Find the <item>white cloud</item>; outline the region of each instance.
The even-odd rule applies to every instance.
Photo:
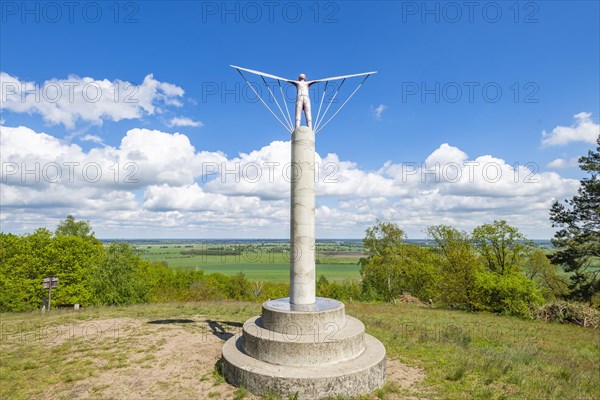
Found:
[[[575,124],[569,127],[565,126],[557,126],[549,133],[545,131],[542,132],[542,145],[546,146],[561,145],[565,145],[572,142],[582,142],[594,144],[600,134],[600,126],[598,123],[594,123],[591,118],[592,113],[582,112],[575,115]]]
[[[153,74],[148,74],[139,86],[122,80],[111,81],[107,79],[99,80],[89,77],[80,77],[72,75],[65,79],[51,79],[41,83],[21,80],[4,72],[0,72],[0,96],[3,109],[18,113],[40,114],[47,123],[55,125],[60,124],[71,130],[79,120],[99,125],[105,120],[119,121],[125,119],[136,119],[162,112],[162,107],[169,106],[179,107],[184,93],[183,89],[175,85],[154,79]]]
[[[425,163],[432,166],[436,164],[447,164],[453,162],[462,163],[468,159],[468,155],[456,147],[452,146],[447,143],[444,143],[429,156],[426,158]]]
[[[381,104],[376,107],[371,106],[371,110],[374,116],[377,120],[381,120],[383,112],[387,109],[387,106],[383,104]]]
[[[94,218],[101,218],[103,212],[107,211],[136,210],[138,206],[134,193],[124,190],[108,190],[90,185],[86,187],[63,185],[48,185],[43,188],[34,186],[14,186],[2,184],[2,190],[0,194],[0,201],[3,206],[3,212],[13,209],[22,209],[34,214],[37,212],[45,214],[50,209],[64,209],[76,211],[83,210],[92,211]]]
[[[3,158],[0,195],[3,230],[20,232],[46,223],[50,227],[70,212],[91,220],[97,233],[105,237],[286,237],[289,233],[289,179],[290,141],[275,141],[254,151],[229,157],[222,153],[197,150],[186,135],[145,129],[134,129],[127,131],[117,147],[101,143],[86,152],[76,144],[65,143],[50,135],[36,132],[26,127],[1,127],[0,138]],[[470,156],[457,147],[443,143],[422,161],[399,163],[387,162],[376,171],[365,170],[335,154],[315,155],[319,164],[317,182],[317,230],[320,237],[361,237],[366,227],[373,224],[377,218],[397,222],[413,237],[422,237],[426,226],[445,222],[466,230],[494,219],[506,219],[533,237],[551,236],[548,212],[552,200],[573,196],[579,181],[562,178],[558,173],[541,171],[535,164],[516,166],[491,155]],[[82,170],[87,165],[98,165],[101,175],[96,182],[93,167],[85,177]],[[61,180],[54,181],[56,165],[63,170]],[[69,179],[68,165],[75,165],[73,180]]]
[[[558,169],[562,169],[572,167],[577,167],[578,165],[578,157],[568,159],[558,158],[554,160],[547,164],[548,169],[549,168]]]
[[[160,211],[168,210],[179,211],[224,211],[229,210],[237,212],[251,209],[261,205],[259,197],[241,196],[236,196],[228,197],[222,194],[210,193],[206,193],[196,182],[195,184],[172,187],[168,185],[155,185],[148,187],[144,195],[145,200],[143,205],[145,209]]]
[[[226,159],[220,152],[197,152],[190,142],[187,136],[177,133],[171,134],[155,130],[137,129],[129,130],[121,141],[119,147],[104,145],[92,149],[87,153],[77,144],[66,144],[51,135],[35,132],[27,127],[3,127],[0,131],[0,140],[3,160],[2,181],[14,185],[47,185],[55,183],[57,174],[61,175],[60,182],[66,182],[71,186],[94,186],[123,187],[129,190],[135,188],[158,184],[183,185],[190,184],[203,173],[204,163],[219,163]],[[27,175],[26,170],[34,170],[33,174]]]
[[[197,127],[202,127],[204,124],[200,121],[195,121],[189,118],[185,117],[173,117],[168,123],[169,127],[170,126]]]
[[[104,144],[104,141],[99,136],[90,134],[86,134],[80,138],[80,140],[85,141],[87,141],[99,144]]]

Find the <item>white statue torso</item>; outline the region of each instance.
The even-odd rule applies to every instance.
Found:
[[[305,81],[294,81],[295,84],[297,88],[297,97],[305,96],[308,97],[309,95],[309,87],[308,82],[304,80]]]

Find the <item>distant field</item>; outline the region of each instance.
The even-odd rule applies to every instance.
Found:
[[[156,262],[165,262],[173,268],[185,268],[200,269],[210,273],[217,272],[229,275],[233,275],[243,271],[249,280],[266,280],[278,282],[285,282],[289,280],[289,245],[285,243],[245,243],[241,244],[231,243],[170,243],[163,244],[134,244],[138,252],[144,259]],[[317,277],[324,274],[329,280],[336,281],[347,279],[360,279],[358,262],[362,255],[362,246],[355,244],[317,244]]]
[[[282,241],[278,242],[270,241],[245,241],[241,243],[222,241],[209,242],[187,241],[178,242],[174,240],[158,240],[154,242],[146,242],[132,243],[140,255],[145,259],[156,262],[165,262],[172,268],[183,268],[200,269],[210,273],[217,272],[229,275],[233,275],[243,271],[249,280],[265,280],[277,282],[285,282],[289,280],[289,243]],[[340,281],[346,279],[360,279],[358,261],[363,255],[364,250],[360,241],[325,241],[317,243],[317,277],[324,274],[330,281]],[[594,262],[591,269],[600,269],[600,259]],[[556,251],[547,248],[547,243],[540,241],[540,245],[548,252]],[[417,242],[422,245],[428,245],[425,241]]]
[[[200,268],[208,273],[219,272],[228,275],[232,275],[242,271],[249,280],[267,280],[277,282],[289,282],[289,263],[287,264],[245,264],[213,265]],[[317,264],[317,277],[324,274],[329,281],[338,281],[346,279],[360,279],[359,265],[337,264]]]

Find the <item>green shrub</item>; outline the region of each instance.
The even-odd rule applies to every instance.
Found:
[[[226,285],[227,295],[227,299],[242,300],[252,300],[252,288],[251,284],[248,280],[243,272],[239,272],[239,273],[231,277],[229,277],[227,287]]]
[[[260,281],[261,282],[253,282],[254,286],[253,294],[256,301],[265,301],[271,299],[287,297],[289,294],[289,283],[279,282],[272,282],[268,281],[264,282]],[[257,297],[254,293],[257,293],[256,286],[261,285],[260,290]]]
[[[360,301],[362,298],[362,291],[360,283],[355,280],[349,279],[339,282],[329,282],[324,275],[321,275],[317,283],[317,295],[321,297],[333,298],[342,301]]]
[[[505,275],[501,275],[494,272],[483,271],[475,275],[475,292],[474,307],[480,310],[484,310],[507,315],[512,315],[531,318],[531,306],[535,306],[543,304],[544,300],[535,283],[520,273],[512,273]]]
[[[48,295],[48,290],[42,287],[43,278],[47,276],[57,276],[59,280],[58,288],[52,291],[52,304],[80,304],[87,307],[92,301],[92,294],[90,290],[89,271],[102,258],[103,246],[99,241],[92,237],[54,235],[46,229],[40,228],[31,234],[19,235],[6,234],[0,233],[0,311],[25,311],[42,307],[42,299]]]

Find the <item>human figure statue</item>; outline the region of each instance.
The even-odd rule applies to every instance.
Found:
[[[306,81],[306,74],[299,74],[298,81],[292,80],[287,80],[287,82],[295,85],[297,89],[296,106],[295,123],[295,127],[298,128],[301,122],[301,116],[303,110],[307,124],[308,128],[312,129],[311,104],[309,93],[309,87],[314,84],[320,81],[315,80],[313,81]]]
[[[300,127],[302,111],[304,112],[308,128],[312,129],[311,103],[309,92],[309,87],[316,83],[337,80],[342,80],[342,82],[336,90],[332,100],[336,97],[339,90],[346,79],[360,76],[364,77],[362,81],[354,91],[332,116],[324,124],[323,121],[331,103],[325,108],[322,118],[319,118],[321,107],[325,98],[326,85],[322,96],[316,123],[316,130],[319,131],[331,121],[360,87],[369,76],[378,72],[370,72],[332,77],[310,81],[306,81],[306,74],[300,74],[297,80],[286,79],[278,76],[233,65],[229,65],[233,68],[237,70],[264,105],[283,126],[291,132],[292,121],[287,108],[287,104],[283,104],[288,112],[288,118],[285,114],[277,101],[273,92],[264,79],[267,78],[285,82],[295,85],[297,90],[296,103],[295,128]],[[283,122],[273,111],[262,98],[256,90],[244,76],[242,72],[243,71],[261,76],[269,93],[277,105],[283,117]],[[281,84],[279,86],[284,103],[286,103]],[[284,121],[288,124],[286,127]]]

